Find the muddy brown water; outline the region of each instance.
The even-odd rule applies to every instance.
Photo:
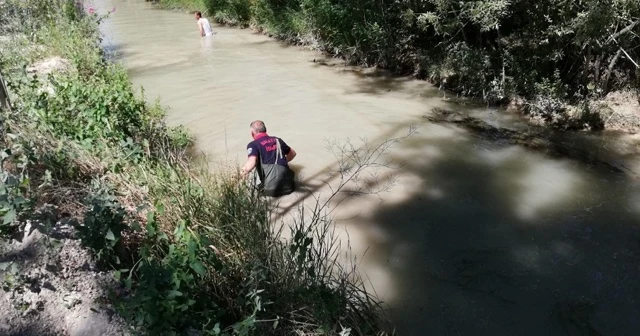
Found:
[[[640,329],[640,187],[633,174],[621,173],[568,158],[550,157],[512,144],[484,139],[456,125],[428,123],[422,116],[437,108],[459,110],[493,124],[526,132],[529,127],[516,116],[497,110],[452,104],[443,93],[424,82],[389,76],[377,71],[345,66],[333,59],[322,65],[323,55],[284,45],[251,31],[215,26],[216,36],[203,39],[197,35],[195,19],[190,14],[159,10],[143,0],[98,0],[98,10],[117,9],[103,27],[106,49],[127,67],[135,84],[144,87],[148,100],[158,98],[169,108],[168,122],[187,126],[198,138],[198,148],[225,166],[244,164],[251,120],[264,119],[270,133],[281,137],[299,153],[293,164],[307,191],[328,195],[328,173],[336,164],[336,157],[327,149],[325,140],[366,139],[374,144],[405,133],[416,125],[417,133],[395,145],[384,159],[405,165],[395,170],[395,184],[385,193],[348,198],[335,209],[335,225],[348,239],[363,274],[387,306],[399,335],[592,335],[637,335]],[[584,147],[632,172],[640,171],[639,159],[628,150],[637,144],[631,136],[561,135],[574,146]],[[281,210],[312,203],[309,194],[298,193],[282,200]],[[375,180],[385,182],[390,169],[383,169]],[[282,212],[283,221],[296,211]]]

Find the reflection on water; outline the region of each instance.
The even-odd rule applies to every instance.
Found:
[[[332,61],[318,63],[319,55],[283,45],[250,31],[216,27],[217,36],[200,39],[192,15],[158,10],[141,0],[103,0],[104,9],[119,8],[103,28],[107,38],[105,42],[128,68],[135,84],[144,86],[148,99],[162,97],[162,103],[170,106],[169,123],[187,125],[198,138],[200,151],[231,164],[244,163],[249,121],[264,119],[271,134],[283,137],[299,153],[294,166],[308,192],[327,194],[328,173],[337,168],[336,158],[326,148],[325,139],[366,138],[374,144],[406,132],[411,124],[421,124],[417,134],[394,146],[388,158],[394,163],[406,163],[395,172],[394,188],[380,195],[364,195],[345,200],[334,214],[337,228],[347,236],[360,265],[379,295],[389,305],[400,335],[567,335],[587,335],[588,324],[604,335],[635,335],[640,327],[639,289],[640,263],[640,190],[636,179],[566,159],[551,158],[516,146],[496,144],[479,138],[460,128],[426,123],[421,117],[436,107],[460,108],[443,101],[439,92],[422,82],[385,76],[382,72],[348,67]],[[470,107],[469,112],[494,124],[506,124],[523,129],[528,128],[512,115]],[[618,147],[622,142],[601,143],[587,136],[569,138],[605,157],[615,156],[609,145]],[[300,192],[282,200],[281,210],[294,209],[297,202],[314,202],[309,193]],[[375,181],[393,181],[390,170],[381,169]],[[628,157],[628,162],[640,162],[636,157]],[[283,214],[285,220],[296,211]]]

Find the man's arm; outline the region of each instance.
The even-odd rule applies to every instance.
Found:
[[[241,171],[242,178],[243,177],[245,177],[256,167],[257,157],[253,155],[248,157],[247,161],[243,167]]]
[[[247,153],[248,157],[246,162],[244,166],[242,167],[241,171],[241,175],[243,178],[247,176],[256,166],[257,164],[257,160],[259,153],[259,149],[255,144],[251,143],[250,142],[247,146]]]
[[[282,147],[282,150],[284,154],[287,161],[288,162],[292,161],[294,159],[297,154],[293,149],[288,146],[284,140],[280,139],[279,140]]]
[[[198,26],[200,34],[200,36],[204,36],[204,31],[202,25],[202,23],[199,19],[198,22]]]
[[[296,156],[297,154],[291,147],[289,151],[285,156],[288,162],[292,161]]]

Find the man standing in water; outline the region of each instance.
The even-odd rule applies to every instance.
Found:
[[[295,189],[294,172],[289,168],[288,163],[296,157],[297,153],[291,148],[280,138],[268,135],[264,122],[257,120],[250,123],[250,133],[253,139],[247,146],[248,159],[241,172],[243,177],[246,177],[253,169],[257,167],[257,171],[261,181],[259,188],[264,195],[274,197],[291,194]]]
[[[207,36],[212,36],[213,32],[211,26],[207,18],[202,17],[201,11],[197,11],[195,14],[195,18],[196,18],[199,29],[200,34],[202,37]]]

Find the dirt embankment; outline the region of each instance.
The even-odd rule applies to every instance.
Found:
[[[640,132],[640,93],[632,90],[612,92],[601,98],[584,101],[577,105],[571,105],[561,101],[545,97],[538,97],[532,100],[517,98],[512,99],[506,107],[508,112],[522,114],[534,125],[564,130],[582,130],[586,129],[619,131],[634,134]]]
[[[93,257],[77,237],[77,232],[71,221],[60,221],[50,226],[34,222],[27,224],[25,230],[12,237],[0,237],[0,282],[2,286],[0,293],[0,335],[23,336],[58,335],[85,336],[125,335],[125,323],[115,312],[108,299],[108,290],[120,288],[113,274],[98,268]],[[50,57],[27,67],[27,72],[35,74],[40,78],[46,78],[47,73],[69,71],[71,66],[68,60],[58,57]],[[42,89],[53,93],[53,88],[44,80]]]
[[[640,94],[629,91],[621,91],[619,92],[612,92],[605,97],[599,102],[609,109],[607,115],[605,115],[605,129],[619,130],[636,133],[640,131]]]
[[[102,271],[97,267],[93,258],[76,237],[76,231],[73,225],[62,221],[49,228],[45,225],[29,223],[17,239],[7,240],[0,240],[0,271],[3,289],[0,293],[0,335],[67,335],[80,336],[125,335],[124,322],[115,313],[109,302],[106,288],[118,288],[112,273]]]

